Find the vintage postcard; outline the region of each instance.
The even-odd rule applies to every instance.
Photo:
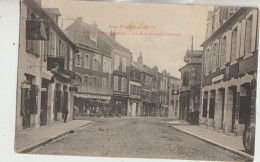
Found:
[[[189,160],[224,161],[254,161],[257,84],[258,51],[259,37],[259,8],[235,6],[215,6],[145,3],[56,0],[21,0],[20,5],[19,49],[18,60],[15,141],[15,152],[27,154],[82,156],[94,157]]]

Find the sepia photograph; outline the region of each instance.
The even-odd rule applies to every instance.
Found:
[[[241,6],[218,6],[210,5],[145,3],[131,2],[109,2],[94,0],[19,0],[19,36],[17,74],[15,128],[15,142],[14,150],[17,154],[36,155],[56,155],[113,158],[157,159],[215,161],[254,161],[255,151],[255,139],[258,54],[259,34],[259,9],[255,7]]]

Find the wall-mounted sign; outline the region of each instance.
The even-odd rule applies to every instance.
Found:
[[[48,57],[47,60],[47,71],[52,71],[52,72],[56,71],[55,72],[59,71],[63,71],[64,69],[64,60],[65,62],[64,58],[58,58],[52,57]]]
[[[49,27],[47,23],[43,21],[33,20],[27,20],[26,23],[26,40],[49,40],[49,35],[50,31]]]
[[[224,74],[222,74],[217,76],[213,78],[212,77],[212,82],[216,82],[217,81],[225,79],[224,78]]]

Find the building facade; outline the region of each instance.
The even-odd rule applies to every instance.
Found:
[[[169,90],[168,97],[169,101],[168,102],[168,117],[179,117],[179,104],[180,106],[179,97],[180,97],[179,94],[180,89],[181,85],[181,80],[177,78],[170,76],[169,77],[169,82],[168,86]]]
[[[132,64],[132,66],[130,68],[130,75],[129,90],[130,94],[129,99],[129,103],[127,116],[131,116],[133,117],[137,116],[141,116],[141,101],[142,103],[141,96],[141,71]]]
[[[159,73],[158,85],[159,87],[157,93],[159,100],[158,107],[159,105],[159,116],[163,117],[167,117],[168,116],[169,106],[169,89],[170,91],[169,82],[169,73],[166,72],[166,70],[163,70],[162,73]]]
[[[65,32],[77,45],[78,52],[74,56],[74,62],[72,70],[77,74],[77,78],[71,81],[72,83],[78,90],[74,97],[75,97],[75,106],[79,107],[79,112],[83,115],[93,116],[97,115],[103,115],[104,109],[109,108],[109,106],[112,94],[111,83],[111,55],[106,50],[102,49],[97,46],[97,39],[91,39],[90,35],[95,35],[95,30],[91,30],[91,34],[84,34],[84,31],[89,31],[97,25],[89,25],[83,24],[82,19],[79,17],[76,22],[68,27]]]
[[[16,125],[16,129],[37,128],[43,125],[51,125],[55,121],[61,121],[63,118],[63,112],[68,111],[68,120],[72,120],[73,104],[73,98],[74,92],[70,84],[70,79],[74,76],[72,72],[72,57],[74,52],[75,46],[71,41],[61,30],[58,26],[58,17],[60,14],[58,9],[45,9],[41,8],[41,1],[27,0],[21,1],[20,20],[20,27],[18,65],[17,92]],[[52,12],[52,16],[48,15]]]
[[[210,11],[208,17],[208,24],[206,38],[202,45],[204,52],[202,91],[200,117],[200,123],[216,130],[220,130],[226,133],[233,133],[236,135],[242,135],[245,126],[254,123],[255,119],[255,106],[256,88],[254,83],[257,77],[258,43],[258,30],[259,26],[258,19],[259,11],[255,8],[225,7],[215,7],[214,11]]]
[[[97,27],[97,25],[94,21],[91,25],[83,22],[81,17],[78,17],[76,21],[68,27],[65,31],[69,32],[73,41],[78,45],[82,44],[82,39],[84,39],[85,45],[84,43],[85,48],[88,47],[94,48],[95,50],[102,51],[102,54],[95,52],[95,57],[93,61],[97,61],[97,65],[101,64],[100,67],[100,71],[103,76],[103,78],[107,78],[106,82],[107,82],[106,90],[105,95],[110,95],[110,91],[113,91],[112,96],[105,98],[106,101],[110,100],[110,106],[111,110],[114,115],[122,115],[127,116],[127,110],[129,103],[129,92],[130,70],[132,58],[132,53],[116,41],[116,33],[112,32],[108,35]],[[98,84],[97,88],[104,84]],[[103,68],[107,69],[104,73]],[[95,65],[95,62],[92,63]],[[98,56],[103,55],[100,57]]]
[[[192,122],[192,119],[194,124],[198,124],[199,120],[200,101],[201,91],[201,76],[203,57],[203,51],[197,50],[188,50],[184,59],[186,65],[179,69],[181,73],[182,85],[181,84],[180,95],[180,105],[179,116],[179,120],[184,120],[188,122]]]

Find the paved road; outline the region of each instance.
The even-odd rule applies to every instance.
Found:
[[[67,155],[96,156],[101,157],[118,157],[141,158],[179,159],[196,160],[210,160],[225,161],[229,160],[234,161],[250,161],[248,159],[226,151],[206,143],[183,133],[178,131],[175,129],[167,126],[166,121],[173,119],[161,118],[111,118],[107,119],[101,118],[87,118],[95,122],[84,129],[78,131],[55,142],[46,145],[31,153],[38,154]]]

